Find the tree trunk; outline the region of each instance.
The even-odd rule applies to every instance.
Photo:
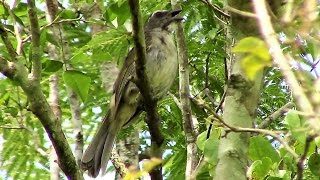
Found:
[[[252,127],[254,118],[256,114],[256,110],[262,82],[262,71],[258,73],[254,81],[248,81],[242,70],[240,62],[241,55],[237,54],[235,55],[230,52],[233,42],[237,43],[242,39],[248,36],[257,36],[258,34],[257,28],[255,24],[255,19],[248,19],[250,18],[231,13],[231,26],[227,28],[227,37],[229,40],[226,47],[226,51],[229,56],[228,60],[232,65],[228,67],[228,79],[228,86],[225,99],[223,119],[229,125],[240,127]],[[216,168],[214,180],[231,180],[235,179],[242,180],[246,180],[247,158],[247,153],[249,142],[249,133],[243,132],[240,133],[236,132],[229,132],[223,131],[221,139],[219,143],[218,156],[218,162]],[[227,0],[226,3],[233,8],[243,11],[252,12],[250,0]]]

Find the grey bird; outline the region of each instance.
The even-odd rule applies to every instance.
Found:
[[[116,136],[120,129],[127,126],[132,123],[133,120],[137,118],[143,109],[142,97],[136,85],[132,80],[136,78],[135,63],[137,56],[134,48],[128,53],[123,66],[114,84],[113,91],[113,95],[111,98],[110,108],[92,141],[86,150],[82,158],[81,167],[84,171],[88,170],[88,174],[93,177],[97,177],[101,169],[104,172],[106,168]],[[178,66],[177,51],[173,34],[175,24],[183,20],[181,17],[177,16],[182,10],[175,10],[173,11],[157,11],[152,14],[145,25],[146,53],[146,64],[145,69],[148,81],[150,85],[152,97],[156,100],[158,100],[164,97],[170,88],[176,76]]]

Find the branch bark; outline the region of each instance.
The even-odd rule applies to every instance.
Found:
[[[130,12],[131,12],[133,29],[133,37],[137,55],[137,60],[135,63],[136,67],[136,71],[138,79],[137,79],[136,83],[142,95],[145,109],[147,113],[147,117],[146,122],[149,128],[151,136],[152,155],[161,158],[162,154],[161,146],[164,140],[164,139],[160,130],[160,121],[158,113],[156,108],[157,104],[155,100],[153,100],[150,94],[150,88],[145,71],[146,57],[146,49],[144,32],[140,9],[139,8],[139,0],[129,0]],[[158,180],[163,179],[162,174],[162,167],[158,165],[154,170],[150,172],[151,178]]]
[[[32,69],[31,78],[35,81],[39,82],[40,84],[41,76],[41,68],[42,70],[41,63],[41,58],[40,39],[40,31],[37,14],[36,13],[35,1],[33,0],[28,0],[28,13],[29,17],[30,25],[32,40]]]
[[[190,84],[189,77],[188,58],[187,53],[187,49],[184,36],[183,27],[181,23],[179,23],[177,29],[176,36],[179,61],[179,88],[180,96],[181,108],[183,119],[183,123],[184,131],[186,136],[187,154],[187,161],[186,166],[185,179],[191,179],[196,178],[192,176],[192,175],[197,166],[199,159],[197,155],[197,149],[196,140],[198,134],[196,124],[193,119],[189,97],[190,97],[190,93],[189,84]],[[181,9],[180,4],[175,0],[171,0],[171,2],[173,9]]]

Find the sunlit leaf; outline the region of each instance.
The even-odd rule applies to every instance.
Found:
[[[250,80],[254,80],[256,77],[257,73],[263,69],[266,65],[266,64],[261,63],[261,62],[257,56],[253,55],[246,55],[241,61],[241,65],[244,72],[248,78]]]
[[[203,151],[204,149],[205,142],[206,140],[207,132],[206,131],[202,132],[202,133],[198,135],[196,143],[199,149]]]
[[[253,37],[248,37],[239,41],[239,42],[232,50],[232,52],[237,53],[245,53],[245,54],[241,60],[241,64],[242,68],[247,76],[249,80],[254,80],[256,77],[257,73],[263,69],[264,67],[271,66],[271,57],[269,54],[267,46],[266,47],[265,42],[257,38]]]

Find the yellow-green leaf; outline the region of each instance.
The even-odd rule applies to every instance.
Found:
[[[241,65],[245,73],[249,80],[254,80],[256,76],[257,73],[265,67],[271,65],[271,57],[268,51],[268,49],[264,41],[263,41],[258,38],[252,37],[248,37],[239,41],[239,42],[232,50],[232,52],[237,53],[246,53],[242,59],[241,60]]]
[[[241,60],[241,66],[245,74],[249,80],[254,80],[256,77],[257,73],[261,70],[266,66],[268,66],[269,65],[260,60],[260,58],[252,54],[245,57]]]

